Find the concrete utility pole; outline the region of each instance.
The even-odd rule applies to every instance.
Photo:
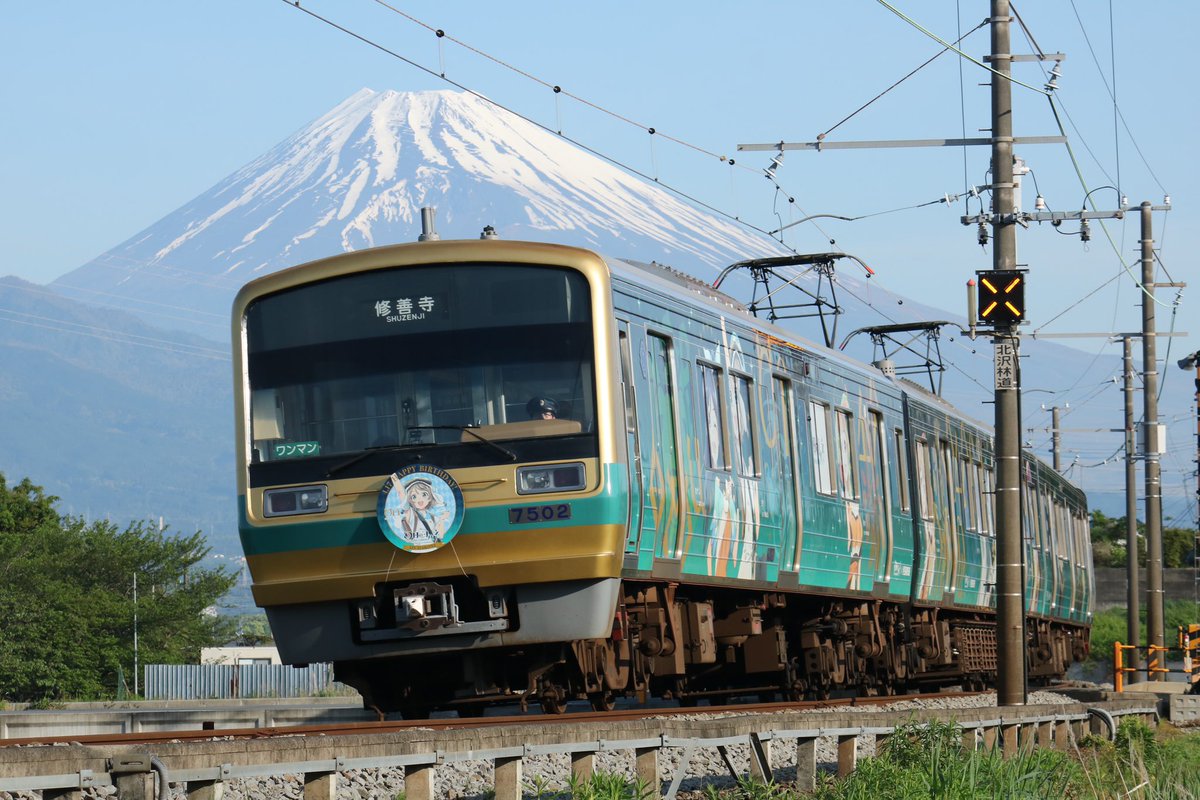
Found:
[[[1020,434],[1019,421],[1020,391],[1019,378],[1006,385],[997,384],[995,391],[995,434],[997,545],[997,610],[998,704],[1002,706],[1024,705],[1026,701],[1023,551],[1020,491]],[[1014,213],[1013,135],[1010,30],[1010,3],[1006,0],[991,0],[991,65],[994,71],[991,82],[992,117],[993,229],[993,270],[1016,270],[1016,223]],[[1010,352],[1019,360],[1019,337],[1016,325],[997,326],[992,339],[999,358],[1002,351]]]
[[[1142,639],[1139,606],[1139,577],[1136,478],[1136,442],[1134,414],[1132,346],[1132,335],[1123,336],[1124,394],[1125,471],[1127,557],[1127,628],[1126,641],[1133,645],[1139,645]],[[1135,650],[1131,652],[1131,668],[1140,669],[1141,663],[1139,651]]]
[[[1061,472],[1061,445],[1060,406],[1051,406],[1052,420],[1052,461],[1053,469],[1057,472]]]
[[[1147,545],[1147,646],[1163,648],[1165,618],[1163,584],[1163,564],[1160,459],[1162,445],[1157,407],[1158,379],[1155,334],[1155,275],[1152,231],[1151,202],[1141,203],[1141,250],[1142,284],[1143,403],[1145,503],[1145,518]],[[1149,666],[1166,666],[1156,663],[1157,655]],[[1151,672],[1147,678],[1154,679],[1158,676]]]

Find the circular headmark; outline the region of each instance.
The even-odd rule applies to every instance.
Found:
[[[387,539],[402,550],[417,553],[434,551],[451,541],[461,527],[464,516],[464,505],[461,490],[452,476],[438,467],[423,464],[405,467],[389,477],[380,491],[377,507],[377,517],[382,531]]]

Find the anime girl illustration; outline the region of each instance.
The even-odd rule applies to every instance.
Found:
[[[398,522],[401,534],[405,540],[418,544],[424,544],[439,541],[444,536],[447,521],[440,508],[441,503],[437,497],[429,480],[419,478],[409,482],[404,490],[406,506],[400,514]]]
[[[381,491],[378,514],[381,528],[386,538],[401,549],[412,552],[426,552],[437,549],[449,542],[457,532],[463,517],[461,493],[450,475],[437,468],[425,465],[421,468],[409,467],[392,476]]]

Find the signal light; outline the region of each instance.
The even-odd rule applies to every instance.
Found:
[[[1003,325],[1017,325],[1025,320],[1025,281],[1024,270],[988,270],[976,272],[979,286],[977,307],[979,321],[984,324]]]

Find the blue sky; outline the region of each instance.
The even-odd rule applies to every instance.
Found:
[[[942,48],[875,0],[824,3],[747,2],[737,7],[715,2],[572,4],[391,3],[395,8],[598,106],[707,151],[702,154],[553,92],[428,31],[376,0],[304,0],[303,6],[628,164],[756,226],[769,230],[808,214],[863,215],[916,205],[987,182],[988,148],[958,149],[790,152],[778,172],[782,194],[762,177],[769,155],[735,152],[738,143],[812,140]],[[118,4],[36,3],[10,8],[0,58],[0,99],[6,112],[0,167],[8,189],[0,195],[0,272],[47,283],[135,234],[363,87],[403,90],[446,88],[448,84],[328,26],[282,0],[222,0],[185,4],[129,0]],[[1043,51],[1067,53],[1059,95],[1083,181],[1063,146],[1019,147],[1051,209],[1078,209],[1088,188],[1101,209],[1117,205],[1116,181],[1132,203],[1173,195],[1173,212],[1154,218],[1163,259],[1173,278],[1193,283],[1178,308],[1177,328],[1187,328],[1190,292],[1200,291],[1195,263],[1197,158],[1189,151],[1197,125],[1197,97],[1190,78],[1191,33],[1200,21],[1200,4],[1162,2],[1128,4],[1078,0],[1016,5]],[[965,279],[991,265],[991,254],[960,221],[962,201],[844,222],[823,220],[790,228],[787,242],[801,251],[829,250],[829,241],[871,263],[883,285],[961,314]],[[1127,275],[1078,302],[1111,277],[1136,256],[1138,230],[1134,220],[1108,224],[1113,245],[1097,225],[1087,245],[1044,224],[1019,234],[1020,263],[1029,264],[1030,321],[1047,331],[1134,330],[1140,325],[1136,287]],[[833,140],[976,136],[988,123],[988,73],[948,53],[828,135]],[[898,3],[910,17],[948,40],[978,25],[988,13],[984,0]],[[1045,97],[1014,86],[1017,135],[1057,134]],[[1040,88],[1046,78],[1037,64],[1020,64],[1016,77]],[[968,37],[962,49],[979,57],[988,49],[986,28]],[[1200,350],[1200,329],[1172,345],[1173,355]],[[1173,290],[1161,290],[1160,326],[1169,327]],[[1031,52],[1029,40],[1014,26],[1014,51]],[[1117,120],[1105,81],[1114,86],[1124,122]],[[1037,192],[1027,179],[1026,207]]]

